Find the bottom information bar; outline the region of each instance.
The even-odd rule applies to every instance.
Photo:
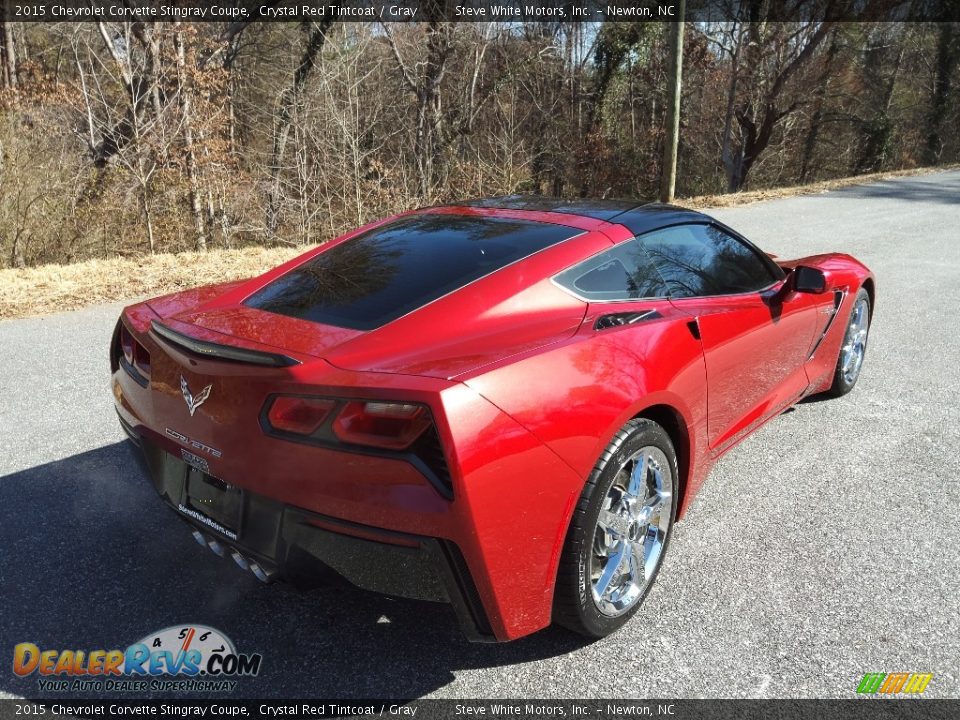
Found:
[[[919,720],[954,719],[960,717],[960,700],[888,699],[871,698],[844,700],[622,700],[615,699],[563,700],[400,700],[396,701],[268,700],[104,700],[100,699],[0,700],[0,720],[31,718],[154,717],[177,718],[344,718],[354,717],[413,718],[420,720],[454,720],[458,718],[477,720],[572,718],[615,720],[640,717],[647,718],[766,720],[772,718],[823,720],[842,719],[883,720],[887,718],[915,718]]]

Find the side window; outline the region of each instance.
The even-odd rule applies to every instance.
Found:
[[[639,241],[646,250],[666,284],[668,294],[672,297],[689,297],[732,294],[759,291],[779,279],[764,259],[753,249],[734,237],[711,225],[690,224],[654,231],[640,237]]]
[[[624,242],[581,263],[559,274],[555,279],[561,285],[587,301],[606,301],[664,297],[667,293],[663,281],[643,247],[635,239]]]

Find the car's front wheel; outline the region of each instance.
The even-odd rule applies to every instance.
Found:
[[[678,472],[675,450],[669,437],[662,427],[648,419],[639,418],[630,421],[616,434],[591,473],[575,510],[559,567],[554,606],[554,621],[588,637],[604,637],[621,627],[637,610],[649,590],[660,567],[675,522]]]
[[[870,300],[867,291],[861,288],[856,295],[841,348],[838,357],[833,384],[828,394],[838,397],[849,393],[857,383],[865,355],[869,331],[870,319]]]

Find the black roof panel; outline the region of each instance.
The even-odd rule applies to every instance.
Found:
[[[590,217],[601,220],[605,220],[637,207],[638,202],[634,200],[609,200],[565,199],[533,195],[510,195],[498,197],[471,200],[456,204],[462,206],[562,213]]]
[[[510,195],[500,197],[476,199],[456,204],[461,206],[561,213],[587,217],[623,225],[636,235],[661,227],[686,222],[703,222],[711,219],[701,213],[683,208],[659,203],[642,204],[635,200],[564,199],[533,195]]]
[[[702,213],[688,209],[660,203],[652,203],[634,208],[611,218],[607,221],[625,226],[636,236],[659,228],[683,223],[698,222],[709,222],[712,218]]]

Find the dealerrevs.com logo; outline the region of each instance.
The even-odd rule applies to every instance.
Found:
[[[26,642],[14,646],[13,671],[19,677],[38,676],[38,690],[50,692],[74,692],[78,691],[123,692],[170,691],[230,692],[235,689],[239,678],[256,676],[260,670],[263,656],[258,653],[238,653],[232,641],[223,633],[213,628],[200,625],[183,625],[169,627],[149,635],[124,649],[65,650],[41,649],[37,644]]]

